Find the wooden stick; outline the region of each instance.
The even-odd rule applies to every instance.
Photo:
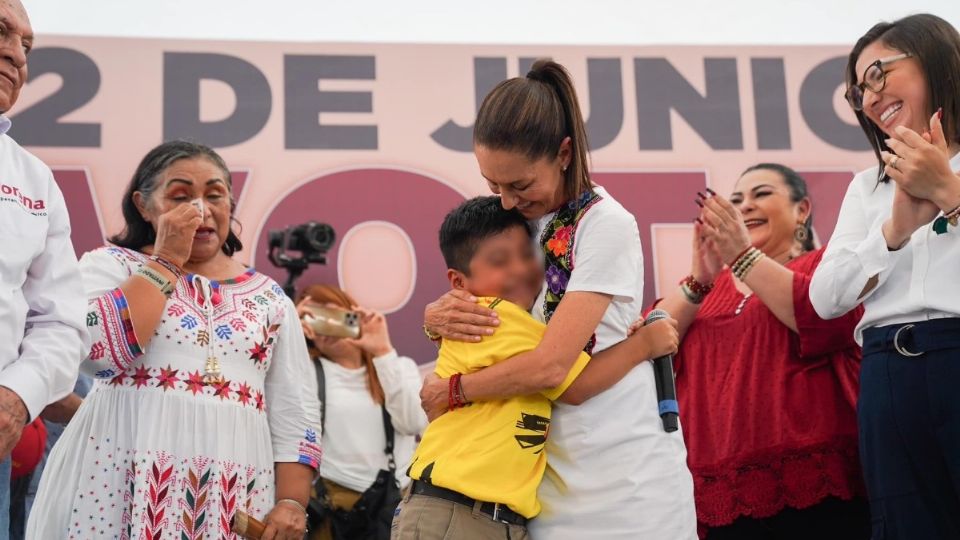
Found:
[[[265,530],[265,524],[243,512],[237,511],[234,516],[232,521],[231,528],[233,532],[248,540],[260,540]]]

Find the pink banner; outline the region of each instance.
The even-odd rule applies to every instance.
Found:
[[[190,138],[217,147],[233,170],[244,251],[238,256],[281,281],[285,274],[266,261],[266,231],[312,220],[333,224],[338,236],[327,265],[311,267],[300,283],[339,282],[368,307],[387,311],[397,349],[425,363],[436,355],[420,330],[423,306],[448,288],[436,236],[443,215],[466,197],[487,192],[470,149],[472,121],[479,99],[500,80],[523,73],[536,57],[549,56],[568,66],[577,83],[591,140],[594,177],[637,216],[646,252],[647,300],[651,300],[688,272],[694,194],[706,186],[727,194],[743,168],[761,161],[781,162],[799,170],[809,181],[814,198],[816,234],[824,242],[832,232],[841,197],[853,172],[871,164],[873,158],[841,95],[846,49],[837,47],[606,47],[257,43],[89,38],[45,36],[31,56],[31,80],[15,110],[13,136],[52,166],[69,202],[78,252],[91,249],[122,227],[120,197],[140,158],[165,138]]]

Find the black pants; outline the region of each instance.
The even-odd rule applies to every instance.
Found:
[[[900,340],[908,352],[926,351],[922,356],[907,357],[886,346],[897,327],[869,328],[864,334],[864,356],[861,368],[859,414],[861,456],[871,507],[874,540],[960,539],[960,393],[960,328],[951,328],[949,320],[918,323],[913,331],[919,335]],[[952,348],[939,348],[957,339]]]
[[[863,499],[854,499],[848,502],[831,497],[811,507],[803,509],[787,508],[772,517],[759,519],[744,517],[739,518],[732,525],[708,529],[706,540],[866,540],[870,538],[870,519],[867,501]]]

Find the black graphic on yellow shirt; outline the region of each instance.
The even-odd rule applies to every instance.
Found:
[[[522,449],[534,449],[534,454],[538,454],[542,452],[548,435],[549,429],[550,419],[540,416],[521,412],[521,418],[516,425],[518,429],[528,432],[535,432],[535,434],[516,434],[515,438]]]

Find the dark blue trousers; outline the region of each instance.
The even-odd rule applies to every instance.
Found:
[[[870,502],[873,525],[873,540],[960,539],[960,319],[948,319],[941,321],[925,321],[905,329],[900,325],[867,329],[864,333],[864,356],[862,364],[858,411],[861,459]]]

